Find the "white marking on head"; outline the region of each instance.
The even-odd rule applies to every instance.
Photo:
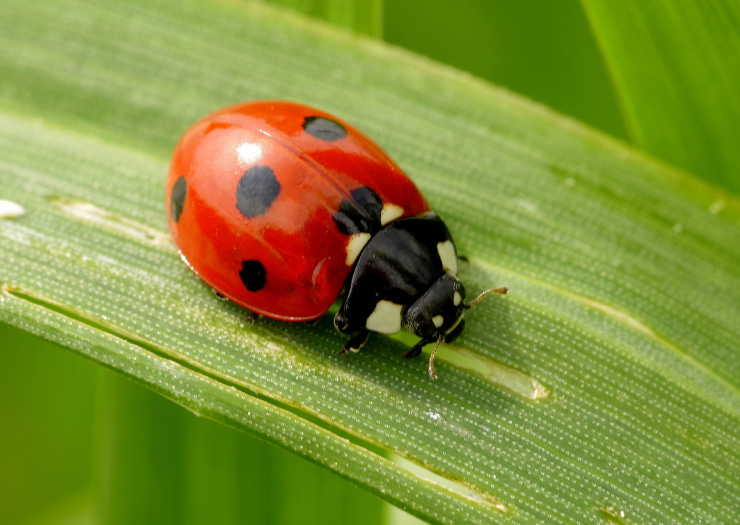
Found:
[[[459,292],[455,291],[453,297],[453,302],[454,306],[458,306],[461,303],[462,299],[462,298]]]
[[[444,319],[442,315],[437,315],[433,317],[432,316],[432,321],[436,328],[440,328],[444,323]]]
[[[25,209],[20,205],[14,202],[6,200],[0,200],[0,219],[13,218],[17,218],[25,214]]]
[[[362,232],[350,235],[346,248],[347,257],[346,258],[346,266],[352,266],[362,250],[371,238],[371,234],[366,232]]]
[[[380,217],[381,225],[385,226],[385,225],[394,220],[402,216],[404,212],[402,208],[396,205],[392,204],[385,204],[382,209]]]
[[[401,330],[402,310],[403,306],[386,300],[380,300],[376,305],[375,309],[366,320],[366,328],[371,331],[386,334],[392,334]]]
[[[458,265],[456,251],[452,241],[448,239],[448,240],[437,244],[437,250],[440,257],[443,269],[457,275]]]

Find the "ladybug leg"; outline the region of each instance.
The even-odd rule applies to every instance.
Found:
[[[421,340],[410,349],[404,356],[405,358],[409,359],[417,357],[421,354],[423,347],[437,340],[437,336],[431,336],[433,337],[428,337]]]
[[[247,321],[250,323],[250,327],[254,326],[255,322],[259,317],[259,314],[253,312],[247,317]]]
[[[360,348],[365,344],[369,336],[369,330],[362,330],[357,334],[350,339],[344,347],[340,350],[339,355],[343,355],[347,358],[350,351],[354,353],[359,352]]]

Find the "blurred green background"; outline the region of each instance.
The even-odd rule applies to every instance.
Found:
[[[228,480],[218,480],[201,464],[183,466],[178,479],[144,480],[138,487],[127,487],[133,500],[131,514],[116,517],[119,523],[140,523],[135,513],[135,498],[168,498],[167,484],[188,484],[197,493],[237,501],[249,506],[255,523],[380,523],[387,512],[382,503],[323,469],[255,439],[194,417],[184,410],[102,368],[15,329],[0,325],[0,507],[0,524],[93,523],[91,501],[106,494],[96,494],[95,480],[108,469],[128,466],[106,464],[106,446],[135,447],[145,442],[155,445],[144,453],[147,460],[180,462],[180,454],[190,440],[204,440],[233,455],[234,463],[217,471],[260,480],[247,494],[228,494]],[[384,5],[383,28],[385,40],[505,87],[622,139],[625,131],[609,77],[578,0],[522,0],[515,2],[504,0],[393,0]],[[124,425],[127,418],[151,418],[153,434],[158,425],[178,425],[184,436],[183,443],[159,443],[150,436],[131,436],[118,444],[104,438],[114,425]],[[135,398],[139,413],[116,414],[116,398]],[[156,523],[184,523],[179,516],[159,516]],[[210,515],[205,522],[232,523],[229,516]],[[281,506],[268,505],[268,494],[281,493]]]
[[[520,0],[515,2],[503,0],[445,0],[433,2],[422,2],[418,0],[392,0],[385,3],[384,40],[465,71],[545,105],[619,138],[627,136],[607,70],[580,3],[575,0]]]

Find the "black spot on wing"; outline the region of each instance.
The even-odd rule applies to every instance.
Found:
[[[322,117],[314,116],[309,116],[304,119],[303,128],[309,135],[322,140],[331,142],[338,140],[347,136],[347,132],[343,125],[333,120]]]
[[[267,166],[257,165],[247,169],[240,179],[236,190],[237,208],[245,218],[252,218],[264,214],[277,197],[280,191],[281,187],[272,169]]]
[[[180,176],[173,186],[170,197],[170,213],[173,221],[177,223],[182,213],[187,192],[187,183],[185,177]]]
[[[381,198],[370,187],[360,187],[350,192],[351,200],[343,200],[340,205],[339,211],[334,214],[333,218],[340,232],[346,235],[350,235],[361,232],[374,233],[378,231],[382,226],[380,220],[381,213],[383,206]]]
[[[266,270],[263,264],[257,260],[248,260],[242,262],[242,268],[239,272],[240,277],[247,290],[251,292],[255,292],[260,290],[266,285]]]

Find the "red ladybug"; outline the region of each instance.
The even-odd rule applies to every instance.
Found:
[[[296,103],[273,101],[243,103],[223,109],[204,117],[186,132],[174,150],[166,190],[169,226],[183,260],[204,281],[222,295],[257,314],[284,321],[313,321],[324,315],[344,288],[347,294],[335,318],[335,326],[344,334],[355,334],[341,352],[358,351],[372,331],[391,335],[403,328],[422,338],[405,356],[416,357],[427,343],[455,340],[464,327],[463,311],[477,301],[464,304],[465,291],[457,276],[457,251],[448,230],[410,179],[374,142],[350,125],[322,111]],[[436,347],[429,362],[430,377],[436,378],[433,363]]]

